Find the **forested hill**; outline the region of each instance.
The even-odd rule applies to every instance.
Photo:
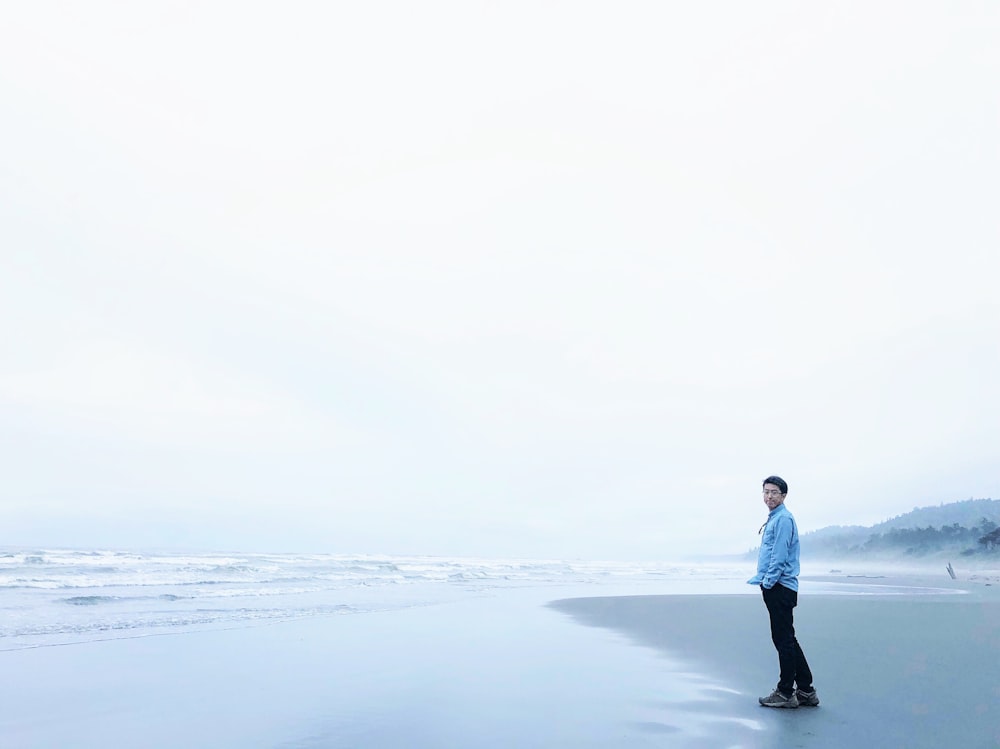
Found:
[[[885,521],[872,527],[872,532],[882,532],[894,528],[918,528],[930,526],[935,527],[956,524],[968,527],[975,525],[984,517],[1000,525],[1000,500],[988,499],[970,499],[966,500],[914,509],[909,512]]]
[[[884,555],[916,557],[933,555],[940,552],[958,553],[968,556],[986,554],[1000,556],[1000,500],[988,499],[971,499],[962,501],[920,508],[869,527],[857,526],[832,526],[801,535],[802,554],[816,557]]]

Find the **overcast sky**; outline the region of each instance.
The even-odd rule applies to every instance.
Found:
[[[802,532],[832,524],[871,524],[922,505],[1000,494],[1000,50],[1000,6],[990,2],[435,2],[28,2],[7,4],[0,27],[0,428],[3,544],[662,559],[690,552],[739,552],[754,546],[765,514],[759,483],[770,473],[783,475]]]

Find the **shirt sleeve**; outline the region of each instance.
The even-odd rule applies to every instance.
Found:
[[[774,542],[771,551],[771,555],[761,583],[765,589],[771,589],[777,582],[780,577],[789,558],[792,535],[792,520],[788,517],[779,517],[776,522]]]

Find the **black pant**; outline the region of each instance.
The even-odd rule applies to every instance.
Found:
[[[762,588],[763,598],[769,614],[772,640],[779,656],[780,675],[777,687],[782,694],[789,695],[793,693],[793,684],[804,691],[811,691],[813,678],[804,654],[795,636],[793,621],[793,610],[797,603],[797,592],[776,583],[770,590]]]

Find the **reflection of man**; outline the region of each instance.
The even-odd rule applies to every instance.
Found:
[[[756,575],[747,583],[760,585],[764,602],[769,614],[772,641],[778,653],[780,674],[777,686],[770,696],[759,698],[760,705],[778,708],[796,708],[800,706],[819,706],[819,701],[812,683],[813,677],[803,652],[796,638],[793,623],[793,609],[797,604],[798,576],[800,569],[798,532],[794,517],[784,505],[788,484],[778,476],[771,476],[763,481],[763,498],[770,512],[763,528]]]

